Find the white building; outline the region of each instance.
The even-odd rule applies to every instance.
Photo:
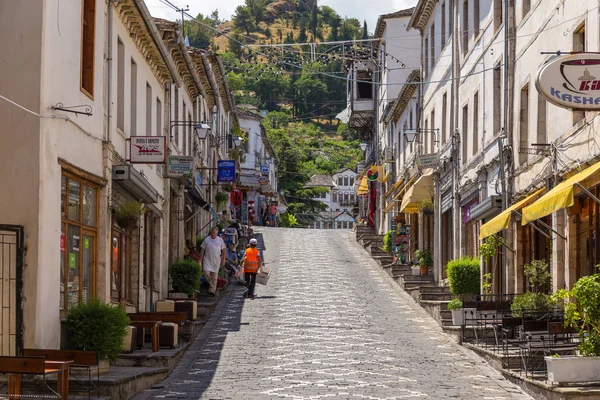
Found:
[[[329,206],[329,211],[346,211],[353,215],[353,210],[357,202],[354,186],[355,181],[357,176],[356,172],[350,169],[345,169],[335,173],[331,177],[334,185],[331,190]]]

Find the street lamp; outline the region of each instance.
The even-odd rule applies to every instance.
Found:
[[[427,133],[433,135],[434,143],[439,143],[438,134],[439,136],[439,128],[433,129],[425,129],[421,128],[415,129],[412,128],[408,129],[403,130],[407,143],[411,143],[415,142],[420,143],[419,139],[419,135]]]
[[[198,139],[202,140],[206,139],[209,131],[211,131],[211,127],[207,122],[201,121],[181,120],[183,121],[171,121],[170,126],[170,137],[172,140],[173,136],[172,131],[174,127],[179,126],[188,127],[192,127],[197,135]]]
[[[415,141],[418,134],[417,130],[415,129],[405,129],[404,131],[404,135],[408,143],[412,143]]]
[[[238,136],[237,137],[233,137],[233,141],[234,145],[238,148],[240,148],[242,144],[242,138]]]
[[[365,151],[368,146],[368,144],[366,143],[360,143],[360,147],[363,152]]]

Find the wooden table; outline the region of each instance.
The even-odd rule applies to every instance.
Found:
[[[57,392],[61,399],[68,399],[69,383],[69,365],[74,361],[45,361],[44,365],[45,367],[44,374],[50,374],[57,373]],[[11,400],[16,400],[21,398],[22,374],[18,373],[10,373],[8,376],[8,398]]]
[[[151,329],[151,334],[152,352],[159,352],[159,321],[131,321],[130,325],[131,325],[140,329]],[[143,341],[142,344],[143,347]]]

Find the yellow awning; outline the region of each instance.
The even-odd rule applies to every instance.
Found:
[[[402,178],[395,183],[394,184],[390,190],[389,190],[385,193],[384,197],[386,197],[386,198],[394,192],[404,181]]]
[[[535,197],[541,194],[546,189],[542,188],[509,207],[493,218],[481,226],[479,238],[481,240],[496,233],[506,229],[509,225],[513,211],[517,211],[533,201]]]
[[[418,179],[408,190],[402,201],[399,211],[405,213],[419,213],[418,203],[426,199],[433,197],[433,179],[432,172],[428,172],[418,178]]]
[[[523,213],[522,224],[524,225],[530,222],[538,219],[564,208],[573,206],[574,202],[574,185],[583,181],[599,171],[600,171],[600,161],[594,165],[576,174],[559,184],[539,199],[534,203],[523,209]]]
[[[390,201],[384,210],[384,213],[388,213],[393,207],[398,199],[416,178],[417,177],[414,177],[410,179],[394,197],[394,198],[390,200]],[[400,184],[403,182],[399,180]],[[399,184],[397,182],[395,185]]]
[[[365,176],[363,176],[361,180],[357,191],[357,195],[363,195],[368,194],[368,178]]]

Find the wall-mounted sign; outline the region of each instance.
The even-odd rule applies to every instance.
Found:
[[[166,162],[166,137],[162,136],[133,136],[129,139],[130,143],[130,163],[163,164]]]
[[[196,170],[195,172],[195,176],[194,183],[196,190],[200,193],[202,193],[203,178],[200,170]]]
[[[370,170],[368,170],[366,175],[369,181],[376,181],[379,176],[378,168],[377,166],[373,166]]]
[[[267,164],[261,164],[261,173],[264,175],[268,175],[269,173],[269,165]]]
[[[282,214],[286,213],[287,209],[287,207],[283,204],[279,204],[277,208],[278,212],[281,214]]]
[[[218,174],[217,179],[219,183],[235,183],[236,173],[235,175],[236,162],[233,160],[218,160]]]
[[[260,176],[258,179],[259,184],[265,185],[268,184],[268,177],[266,176]]]
[[[436,168],[440,165],[440,161],[439,154],[435,153],[437,154],[432,154],[422,155],[418,156],[418,160],[417,161],[419,168],[425,169],[430,168]]]
[[[187,176],[191,176],[193,168],[193,157],[189,156],[168,156],[167,161],[167,176],[170,178],[177,178]]]
[[[600,110],[600,53],[578,53],[553,58],[541,67],[538,73],[536,81],[536,88],[549,102],[564,108],[594,110]]]

